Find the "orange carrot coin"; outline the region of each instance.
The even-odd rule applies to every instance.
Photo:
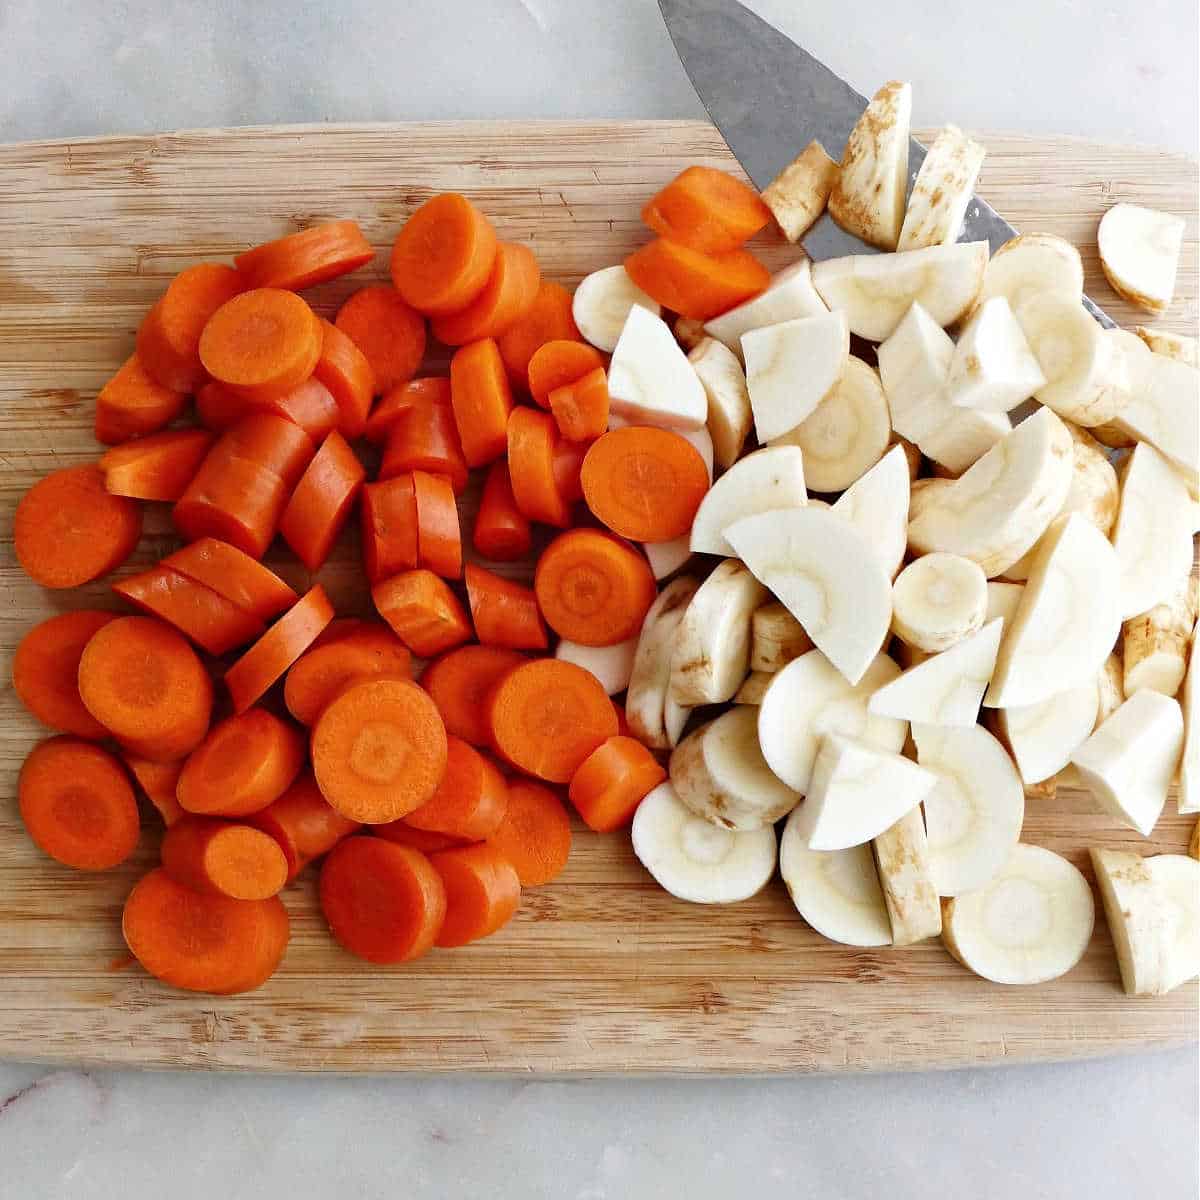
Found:
[[[364,485],[360,495],[361,540],[365,572],[370,583],[377,583],[418,565],[419,541],[416,496],[412,474],[402,474],[381,482]]]
[[[164,386],[151,376],[135,352],[102,388],[97,397],[94,430],[97,440],[106,445],[113,445],[159,431],[178,417],[186,406],[187,397],[184,392]]]
[[[174,879],[192,891],[250,901],[267,899],[277,894],[287,881],[287,861],[278,843],[268,834],[250,825],[211,818],[186,816],[168,829],[161,846],[163,869]]]
[[[341,840],[360,828],[360,824],[342,816],[324,799],[311,775],[303,772],[279,798],[266,808],[247,818],[247,822],[273,837],[283,852],[287,863],[288,881],[294,879],[310,862],[326,853]]]
[[[500,243],[487,283],[477,297],[465,308],[454,313],[433,318],[432,329],[435,337],[446,346],[459,346],[482,338],[496,337],[527,311],[535,299],[540,283],[540,269],[533,251],[521,244]]]
[[[447,766],[441,782],[431,798],[404,818],[409,827],[445,834],[468,842],[485,839],[493,833],[503,819],[507,804],[507,787],[503,777],[492,762],[462,739],[447,734],[448,751]]]
[[[570,800],[588,826],[598,832],[610,832],[628,824],[643,797],[666,779],[666,771],[643,744],[632,737],[618,736],[609,739],[589,756],[572,777],[569,789]]]
[[[445,917],[434,944],[444,948],[457,947],[493,934],[510,920],[520,904],[520,885],[516,871],[499,850],[488,843],[440,851],[428,859],[444,884],[446,899]]]
[[[322,319],[320,323],[323,336],[321,351],[313,370],[314,377],[326,386],[336,401],[339,412],[339,429],[349,439],[357,438],[363,432],[376,388],[374,373],[367,358],[348,335],[334,325]]]
[[[529,520],[564,528],[571,523],[571,508],[561,489],[555,466],[560,436],[551,414],[522,406],[513,410],[508,422],[507,437],[508,466],[514,499],[520,512]]]
[[[480,500],[472,536],[473,544],[477,552],[485,558],[496,561],[515,561],[528,556],[532,543],[532,533],[529,520],[518,508],[513,492],[507,462],[498,459],[489,469]]]
[[[340,220],[309,228],[257,246],[235,257],[235,263],[247,287],[299,290],[353,271],[371,261],[374,252],[355,221]]]
[[[303,725],[311,726],[329,702],[349,684],[369,677],[407,678],[411,676],[411,654],[388,627],[379,622],[363,622],[361,627],[336,640],[307,650],[289,670],[284,691],[285,704],[293,717]]]
[[[708,255],[678,243],[660,238],[640,248],[625,260],[626,271],[635,284],[665,307],[690,319],[706,321],[750,299],[765,289],[770,281],[770,272],[750,251],[735,249],[719,254]]]
[[[352,294],[339,309],[335,323],[355,344],[366,358],[373,371],[377,391],[384,394],[409,381],[419,368],[425,352],[426,331],[424,318],[389,285],[379,284],[365,287]]]
[[[557,793],[544,785],[527,780],[513,779],[509,785],[510,801],[504,819],[488,839],[489,844],[497,849],[512,863],[523,887],[539,886],[550,882],[562,872],[567,863],[571,846],[571,832],[569,815]]]
[[[236,547],[213,538],[202,538],[181,548],[162,560],[161,564],[205,585],[245,611],[263,621],[269,620],[291,607],[299,599],[294,590],[268,568]]]
[[[415,654],[422,657],[433,656],[469,640],[472,633],[471,625],[458,599],[443,580],[426,568],[399,573],[374,585],[371,593],[376,609],[405,645]]]
[[[595,348],[579,340],[564,339],[548,341],[537,348],[529,360],[527,370],[529,390],[536,403],[543,409],[549,409],[549,397],[554,390],[573,383],[593,370],[604,367],[604,358]]]
[[[754,189],[726,172],[702,165],[694,165],[687,168],[646,203],[641,214],[643,222],[657,234],[707,254],[715,254],[734,250],[767,225],[771,212]]]
[[[409,380],[385,392],[370,414],[364,432],[367,439],[374,443],[383,443],[399,415],[412,405],[420,403],[428,403],[449,406],[451,402],[451,387],[449,377],[429,376]]]
[[[106,490],[115,495],[144,500],[174,502],[180,498],[195,475],[213,442],[212,434],[204,430],[179,430],[152,434],[112,448],[102,455],[98,464],[104,475]]]
[[[514,649],[545,649],[549,642],[533,590],[515,581],[503,578],[474,564],[466,564],[465,580],[472,620],[479,640],[483,645],[496,645]]]
[[[279,529],[284,539],[311,573],[323,565],[350,513],[365,478],[365,470],[342,435],[336,429],[327,437],[302,476],[280,518]]]
[[[442,716],[448,732],[478,747],[491,746],[491,738],[487,718],[487,701],[493,687],[509,672],[529,660],[516,651],[497,646],[465,645],[443,654],[428,664],[421,678],[421,685],[427,690]]]
[[[513,408],[512,393],[496,343],[492,338],[485,338],[462,346],[453,356],[450,367],[452,407],[466,463],[471,467],[487,465],[505,453],[508,420]]]

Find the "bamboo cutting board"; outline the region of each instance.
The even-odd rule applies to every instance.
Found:
[[[90,877],[60,868],[37,853],[20,828],[14,796],[16,769],[39,732],[7,685],[12,648],[29,625],[63,607],[112,604],[106,582],[69,595],[41,592],[14,566],[11,512],[23,489],[50,468],[96,457],[90,429],[95,390],[129,352],[140,317],[175,272],[201,257],[226,257],[250,244],[332,217],[356,217],[380,252],[373,268],[310,293],[323,313],[367,279],[385,276],[387,248],[404,217],[432,191],[464,190],[486,210],[505,239],[529,241],[548,276],[567,283],[620,258],[646,236],[637,223],[640,202],[687,163],[733,164],[717,133],[703,123],[456,124],[253,129],[0,147],[0,674],[0,1057],[181,1067],[357,1071],[397,1069],[590,1073],[878,1069],[1073,1057],[1181,1042],[1196,1037],[1196,985],[1155,1000],[1125,998],[1102,916],[1086,958],[1063,980],[1027,989],[991,986],[960,968],[936,942],[900,950],[857,950],[826,942],[803,925],[777,880],[755,899],[723,910],[682,904],[657,888],[634,860],[626,836],[579,833],[568,871],[555,885],[526,892],[518,918],[495,938],[386,971],[355,961],[332,942],[315,908],[312,873],[286,894],[294,935],[282,970],[264,989],[225,1000],[170,991],[123,962],[118,913],[132,880],[155,859],[158,835],[149,819],[136,860],[118,872]],[[1194,333],[1197,320],[1196,164],[1178,156],[1072,140],[991,137],[980,191],[1020,228],[1057,232],[1083,247],[1090,293],[1127,326],[1142,318],[1114,298],[1099,274],[1094,245],[1097,218],[1108,205],[1124,199],[1187,215],[1188,229],[1176,301],[1161,325]],[[1116,828],[1077,793],[1029,803],[1024,838],[1063,852],[1086,870],[1087,845],[1181,852],[1191,822],[1166,814],[1149,841]],[[322,577],[343,612],[364,608],[350,538]],[[165,511],[152,512],[132,570],[161,556],[172,545]],[[783,243],[765,238],[761,251],[773,267],[793,256]],[[280,553],[281,572],[306,587],[303,571]]]

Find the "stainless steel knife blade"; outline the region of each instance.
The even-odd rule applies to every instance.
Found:
[[[757,187],[764,188],[811,139],[818,139],[832,157],[840,158],[849,133],[868,103],[866,98],[800,46],[735,0],[658,0],[664,20],[681,61],[699,97],[730,148]],[[816,260],[850,254],[879,252],[842,229],[825,213],[804,238],[804,249]],[[967,207],[961,239],[967,241],[987,240],[993,252],[1018,232],[977,195]],[[910,186],[927,152],[919,141],[911,138],[909,164]],[[1113,327],[1116,323],[1086,296],[1083,304],[1104,327]]]

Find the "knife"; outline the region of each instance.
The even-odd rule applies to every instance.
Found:
[[[850,132],[867,105],[867,99],[808,52],[735,0],[659,0],[659,7],[682,64],[712,120],[754,184],[762,191],[810,140],[817,139],[831,156],[839,160]],[[879,251],[838,226],[826,211],[803,238],[804,248],[814,260]],[[992,253],[1018,232],[977,195],[967,206],[961,240],[988,242]],[[923,144],[910,138],[910,185],[927,152]],[[1110,329],[1117,324],[1085,295],[1082,303],[1101,325]]]

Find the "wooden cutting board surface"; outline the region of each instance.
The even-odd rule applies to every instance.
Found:
[[[778,880],[753,900],[725,909],[687,905],[662,892],[635,862],[626,837],[578,830],[569,869],[554,885],[528,891],[514,923],[486,942],[392,969],[369,968],[333,944],[316,909],[311,874],[286,894],[294,935],[282,970],[259,992],[226,1000],[171,991],[122,962],[119,910],[131,883],[157,856],[158,829],[149,818],[137,858],[115,873],[87,876],[58,867],[33,849],[16,816],[15,775],[40,729],[21,711],[8,682],[12,648],[30,625],[64,607],[113,606],[106,582],[67,595],[44,592],[24,578],[12,557],[11,516],[19,495],[47,470],[97,456],[90,432],[94,392],[130,351],[143,312],[179,268],[333,217],[356,217],[379,252],[374,267],[310,293],[324,314],[366,280],[385,277],[388,247],[405,216],[433,191],[463,190],[492,217],[503,239],[529,241],[548,276],[570,284],[645,240],[637,217],[642,200],[689,162],[733,165],[714,129],[696,122],[567,122],[245,129],[0,147],[0,679],[0,1057],[100,1063],[271,1070],[620,1073],[888,1069],[1092,1055],[1182,1042],[1197,1036],[1196,985],[1155,1000],[1124,997],[1102,915],[1086,957],[1065,979],[1027,989],[992,986],[959,967],[936,941],[901,950],[856,950],[822,940],[799,919]],[[1163,153],[1066,139],[991,136],[980,191],[1020,228],[1058,232],[1083,248],[1090,293],[1126,326],[1145,319],[1115,299],[1098,271],[1094,236],[1099,215],[1122,199],[1186,215],[1189,224],[1175,303],[1160,325],[1194,334],[1197,321],[1196,163]],[[1054,802],[1029,801],[1024,839],[1063,852],[1086,871],[1088,845],[1181,852],[1192,822],[1167,814],[1147,841],[1095,813],[1085,795],[1061,793]],[[350,537],[321,576],[344,612],[365,608]],[[173,544],[165,511],[152,512],[132,570],[161,556]],[[783,242],[763,238],[762,254],[775,267],[793,255]],[[280,571],[303,586],[305,573],[279,553]]]

